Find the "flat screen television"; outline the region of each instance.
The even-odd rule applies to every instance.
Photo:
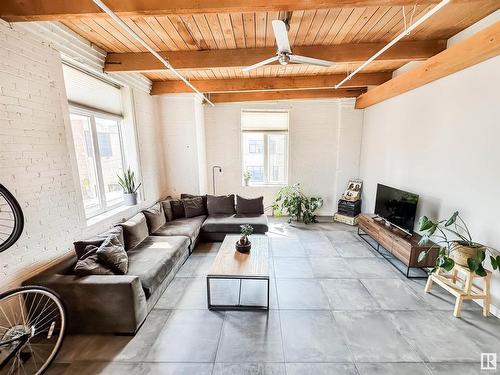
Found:
[[[419,196],[416,194],[380,184],[377,184],[377,191],[375,209],[375,214],[408,233],[412,234],[413,230],[416,212]]]

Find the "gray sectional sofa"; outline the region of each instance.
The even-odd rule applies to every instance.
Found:
[[[234,196],[225,196],[225,202],[216,202],[218,197],[203,197],[203,207],[186,208],[185,215],[203,213],[190,217],[180,217],[179,211],[174,215],[173,206],[181,207],[184,203],[199,205],[200,201],[198,197],[184,195],[184,201],[167,198],[107,231],[92,238],[75,242],[75,252],[74,256],[53,266],[25,282],[24,285],[40,285],[50,288],[60,295],[66,306],[68,315],[68,331],[75,333],[110,333],[133,334],[137,331],[176,273],[192,252],[199,239],[210,241],[221,241],[227,233],[239,233],[241,224],[252,224],[255,233],[265,234],[268,230],[267,218],[263,213],[262,203],[257,204],[257,209],[252,208],[239,210],[234,207]],[[100,246],[109,236],[116,236],[125,249],[128,257],[128,272],[124,274],[116,274],[110,275],[96,274],[81,276],[74,273],[75,265],[84,255],[88,245]],[[233,202],[233,213],[227,205],[231,198]],[[237,197],[241,207],[245,206],[242,197]],[[222,210],[216,207],[220,203]],[[247,212],[254,209],[255,213]]]

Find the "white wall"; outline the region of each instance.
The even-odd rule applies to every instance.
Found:
[[[214,107],[205,106],[207,169],[210,191],[212,193],[212,165],[222,165],[222,174],[216,173],[217,194],[236,193],[245,196],[252,197],[263,195],[265,206],[270,205],[279,188],[269,187],[242,186],[241,135],[241,109],[288,109],[290,113],[289,134],[289,184],[300,182],[307,194],[321,196],[326,203],[318,214],[332,215],[336,210],[337,200],[345,188],[348,178],[358,177],[362,121],[362,112],[353,109],[353,101],[329,100],[311,100],[307,101],[286,101],[218,104]]]
[[[139,207],[127,209],[96,225],[88,227],[85,219],[72,146],[67,102],[63,79],[60,54],[29,32],[15,26],[11,29],[8,24],[0,20],[0,182],[14,194],[22,206],[25,217],[25,229],[19,241],[12,247],[0,254],[0,290],[16,285],[53,261],[71,252],[73,241],[103,230],[122,218],[132,216]],[[138,123],[137,135],[143,171],[146,205],[159,198],[161,186],[161,171],[155,171],[162,161],[157,155],[157,128],[155,101],[147,94],[134,90],[136,103],[134,109]]]
[[[499,193],[500,181],[499,167],[500,163],[500,97],[497,90],[500,85],[500,57],[496,57],[469,68],[368,108],[364,114],[364,125],[361,160],[361,176],[364,180],[364,212],[373,212],[376,187],[378,182],[401,188],[421,195],[417,216],[426,215],[435,218],[445,218],[458,209],[469,225],[476,241],[500,249],[500,228],[499,223],[500,199]],[[492,288],[495,306],[500,307],[500,275],[496,272]]]
[[[174,197],[184,193],[195,194],[207,192],[205,166],[205,134],[203,112],[203,106],[201,102],[194,94],[178,94],[176,95],[165,95],[156,97],[159,113],[159,119],[162,136],[158,141],[162,145],[166,178],[166,192]]]

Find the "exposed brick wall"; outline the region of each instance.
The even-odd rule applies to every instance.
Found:
[[[92,228],[87,227],[80,195],[71,158],[72,141],[68,126],[69,119],[60,54],[37,39],[34,35],[17,30],[0,20],[0,182],[14,194],[22,206],[26,220],[24,234],[14,246],[0,254],[0,290],[18,283],[45,264],[69,252],[73,241],[101,230],[117,221],[116,216]],[[156,127],[154,102],[148,94],[142,94],[140,101],[145,108],[135,109],[140,114],[139,119],[148,119],[139,128],[139,142],[146,144],[156,139]],[[152,202],[160,195],[155,173],[148,171],[146,185],[156,186],[146,197],[148,201],[144,205]],[[147,161],[153,159],[148,153],[148,147],[140,147]],[[121,213],[123,217],[130,216],[138,209],[136,207]]]

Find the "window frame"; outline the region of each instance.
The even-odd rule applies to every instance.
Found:
[[[123,116],[117,115],[93,108],[83,106],[73,103],[69,103],[69,110],[70,118],[72,114],[89,117],[92,145],[95,161],[98,189],[98,193],[100,208],[89,215],[85,211],[85,218],[88,220],[124,205],[124,201],[122,201],[112,205],[108,205],[106,199],[106,195],[104,187],[104,180],[102,168],[100,151],[98,141],[96,119],[96,117],[115,121],[118,123],[118,132],[121,149],[121,156],[123,168],[126,169],[127,161],[125,155],[125,146],[123,134]],[[80,176],[80,172],[78,169],[78,176]],[[81,186],[80,187],[80,194],[82,193]],[[75,147],[74,140],[73,141],[73,147]]]
[[[247,133],[263,134],[263,138],[264,142],[263,146],[264,162],[264,172],[265,182],[252,182],[250,179],[248,186],[255,186],[259,187],[266,186],[275,187],[286,186],[288,183],[289,147],[289,131],[279,130],[245,130],[241,129],[241,148],[240,152],[241,164],[241,178],[242,186],[245,186],[243,175],[245,171],[245,146],[244,135]],[[285,174],[283,182],[272,182],[270,177],[272,172],[269,163],[269,136],[280,134],[285,136],[285,148],[284,152],[285,156],[284,168]]]

